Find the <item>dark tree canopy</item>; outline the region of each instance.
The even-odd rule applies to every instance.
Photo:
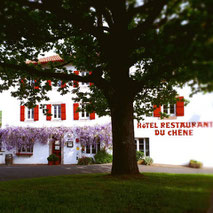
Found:
[[[56,84],[58,79],[68,82],[66,88],[60,89],[62,93],[70,92],[73,81],[93,82],[95,86],[91,87],[89,99],[76,88],[75,91],[79,98],[89,103],[87,110],[91,111],[95,110],[99,115],[111,114],[112,120],[114,154],[113,169],[112,173],[137,173],[134,150],[133,111],[138,119],[151,112],[153,104],[158,104],[174,100],[176,93],[173,87],[180,87],[189,82],[193,92],[202,91],[213,91],[213,0],[124,0],[89,0],[85,1],[77,0],[1,0],[0,9],[0,76],[3,81],[0,90],[7,89],[11,86],[19,85],[19,90],[12,95],[25,99],[30,99],[30,102],[40,101],[47,98],[47,91],[52,89],[46,84],[41,85],[41,80],[51,80]],[[45,69],[39,64],[26,64],[27,59],[36,61],[40,53],[51,50],[52,49],[64,59],[64,63],[50,63]],[[37,83],[41,88],[39,92],[28,87],[22,88],[20,82],[29,77],[37,79]],[[86,77],[78,76],[65,69],[64,65],[73,63],[77,69],[91,71]],[[123,164],[128,164],[128,159],[135,163],[130,166],[122,165],[118,172],[119,162],[125,157]],[[130,67],[136,66],[135,72],[130,72]]]

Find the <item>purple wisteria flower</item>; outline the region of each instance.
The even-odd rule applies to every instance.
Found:
[[[49,139],[61,140],[63,142],[63,138],[66,133],[70,133],[74,135],[79,139],[82,146],[95,144],[100,143],[102,147],[106,148],[112,146],[111,124],[106,124],[104,125],[89,126],[79,127],[45,127],[41,128],[27,127],[8,127],[0,130],[0,145],[9,151],[15,148],[19,148],[25,146],[31,146],[36,143],[47,144]]]

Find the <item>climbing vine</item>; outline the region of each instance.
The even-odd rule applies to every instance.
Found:
[[[43,144],[47,144],[49,139],[53,138],[59,140],[63,139],[64,135],[68,133],[79,139],[82,145],[93,144],[99,142],[101,143],[102,147],[109,147],[112,145],[111,124],[106,124],[104,125],[91,126],[77,127],[45,127],[41,128],[27,127],[8,127],[0,130],[0,143],[3,148],[4,146],[7,151],[15,148],[19,148],[24,145],[25,146],[31,145],[37,143]]]

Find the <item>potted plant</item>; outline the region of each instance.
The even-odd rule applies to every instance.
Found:
[[[48,158],[47,156],[48,164],[49,165],[54,165],[54,154],[51,154],[51,156],[50,154]]]
[[[202,168],[203,164],[201,162],[194,160],[190,160],[189,165],[189,167],[194,168]]]
[[[58,158],[55,154],[54,157],[54,165],[59,165],[60,164],[59,157]]]
[[[58,157],[54,154],[53,154],[49,155],[50,156],[46,159],[48,160],[48,165],[59,165],[60,161],[59,163],[59,157]]]
[[[144,161],[143,156],[144,158],[144,153],[141,151],[136,151],[136,159],[138,164],[143,164]]]

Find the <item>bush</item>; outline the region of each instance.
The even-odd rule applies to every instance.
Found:
[[[49,156],[47,159],[49,161],[58,161],[59,160],[59,156],[58,158],[55,154],[52,154],[50,155]]]
[[[151,165],[153,163],[153,159],[152,158],[147,156],[147,157],[144,158],[144,160],[143,164],[146,165]]]
[[[136,160],[138,161],[143,159],[144,155],[145,154],[141,151],[136,151]]]
[[[111,163],[112,161],[112,155],[106,152],[106,150],[100,150],[100,152],[99,150],[95,156],[94,155],[95,161],[95,163],[100,164],[107,163]]]
[[[89,157],[81,157],[83,158],[79,158],[78,161],[78,165],[87,165],[95,163],[94,162],[93,158]]]
[[[196,168],[201,168],[203,166],[201,162],[194,160],[190,160],[189,165],[189,167]]]

